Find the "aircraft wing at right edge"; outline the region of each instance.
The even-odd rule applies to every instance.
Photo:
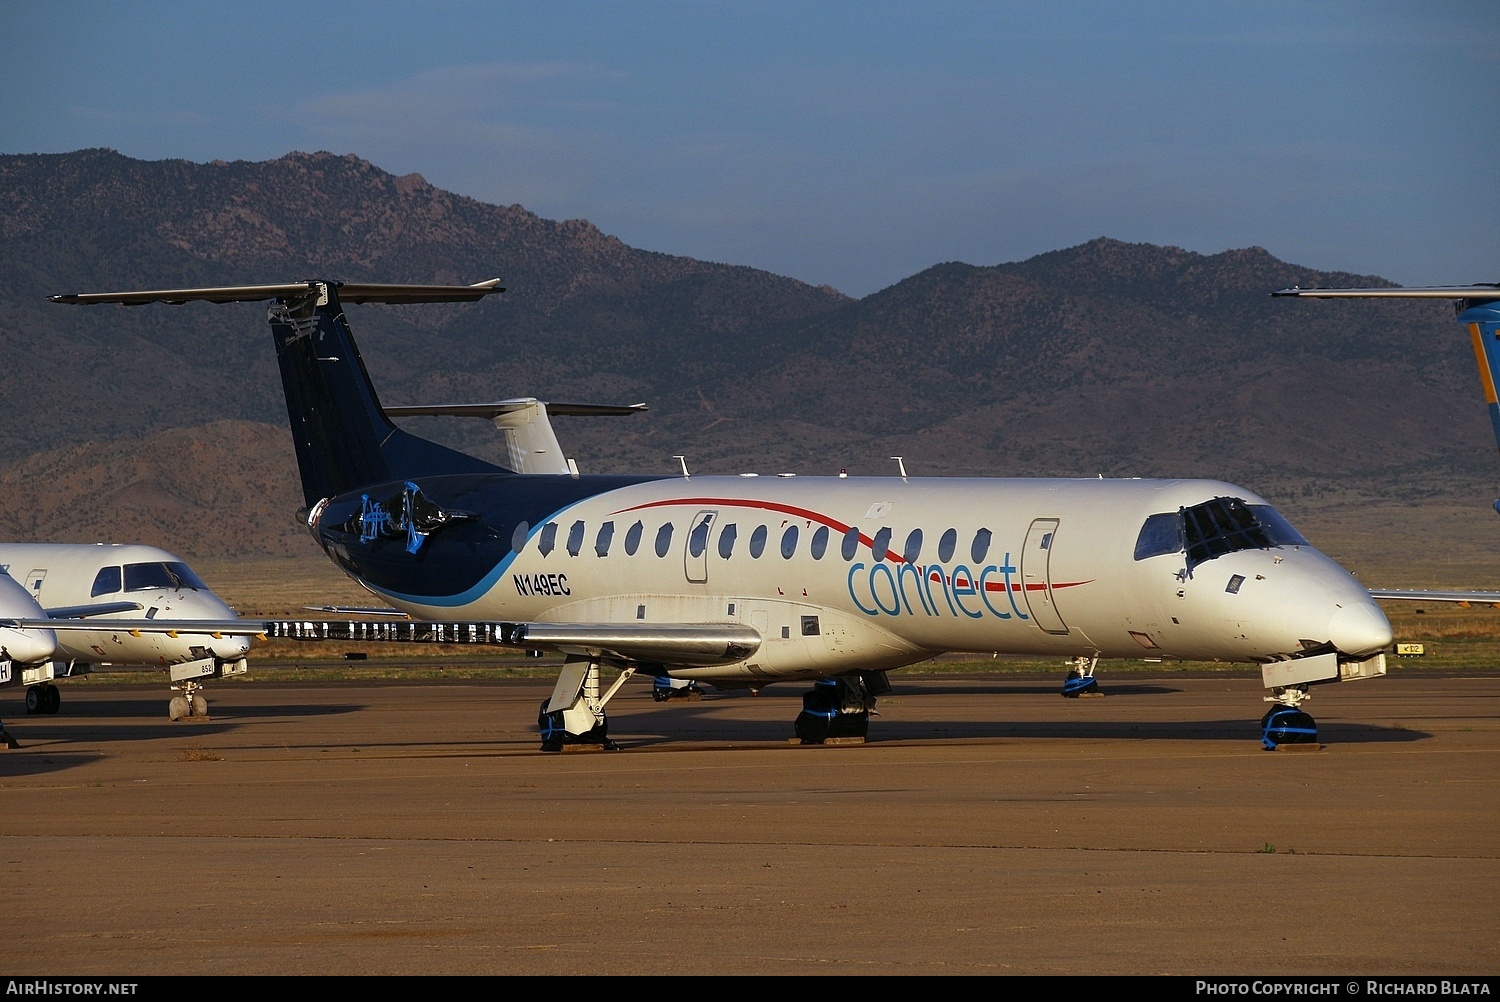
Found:
[[[1371,596],[1378,600],[1443,602],[1466,604],[1489,604],[1500,608],[1500,591],[1433,590],[1413,589],[1370,589]]]
[[[1470,334],[1484,394],[1497,443],[1500,447],[1500,398],[1497,394],[1497,386],[1500,382],[1500,284],[1491,283],[1466,286],[1363,288],[1358,289],[1288,288],[1270,293],[1274,297],[1333,299],[1444,299],[1454,301],[1458,322],[1466,327]],[[1500,607],[1500,591],[1387,589],[1370,589],[1373,598],[1387,600],[1491,604]],[[1496,500],[1495,509],[1500,512],[1500,500]]]

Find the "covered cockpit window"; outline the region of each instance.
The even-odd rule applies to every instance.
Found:
[[[1171,513],[1155,514],[1147,518],[1138,536],[1134,555],[1136,560],[1186,551],[1187,569],[1224,554],[1241,550],[1308,545],[1306,540],[1271,506],[1259,504],[1252,506],[1241,499],[1221,497]]]
[[[1265,549],[1285,545],[1307,545],[1305,539],[1268,505],[1250,505],[1238,498],[1216,498],[1203,503],[1182,509],[1188,568],[1230,552],[1248,549]]]
[[[182,590],[209,590],[186,564],[179,562],[153,562],[149,563],[125,564],[124,569],[124,591],[133,591],[159,589]]]

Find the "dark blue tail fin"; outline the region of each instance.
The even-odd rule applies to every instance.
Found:
[[[306,504],[366,486],[446,474],[500,474],[508,471],[398,429],[383,412],[341,306],[338,287],[327,282],[324,295],[280,300],[270,308],[270,317]]]

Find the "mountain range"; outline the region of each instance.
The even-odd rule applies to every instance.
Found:
[[[141,161],[100,149],[65,154],[0,156],[0,404],[0,534],[24,540],[130,539],[167,545],[186,555],[304,554],[312,546],[292,518],[301,501],[263,306],[75,307],[48,303],[49,294],[303,280],[470,283],[498,276],[508,291],[496,300],[454,306],[352,306],[348,314],[385,404],[473,402],[513,397],[651,405],[632,418],[557,418],[558,437],[586,472],[675,472],[680,454],[694,473],[894,474],[898,454],[912,475],[1202,476],[1224,478],[1296,507],[1374,497],[1409,500],[1491,490],[1493,450],[1468,348],[1445,303],[1280,301],[1268,294],[1287,285],[1389,285],[1383,278],[1300,268],[1255,247],[1210,254],[1102,238],[1019,262],[983,266],[946,261],[862,299],[751,268],[635,249],[582,220],[555,221],[440,190],[418,175],[394,176],[355,156],[299,152],[268,162]],[[500,437],[486,421],[426,418],[403,421],[411,430],[499,461]]]

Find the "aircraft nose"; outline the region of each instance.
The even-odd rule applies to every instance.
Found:
[[[49,629],[36,629],[20,630],[6,629],[0,631],[0,643],[13,661],[20,663],[31,664],[39,663],[51,659],[56,651],[56,633]]]
[[[1383,612],[1374,603],[1359,603],[1341,606],[1334,614],[1329,622],[1329,640],[1341,653],[1358,656],[1373,654],[1389,646],[1393,639],[1392,629]]]

